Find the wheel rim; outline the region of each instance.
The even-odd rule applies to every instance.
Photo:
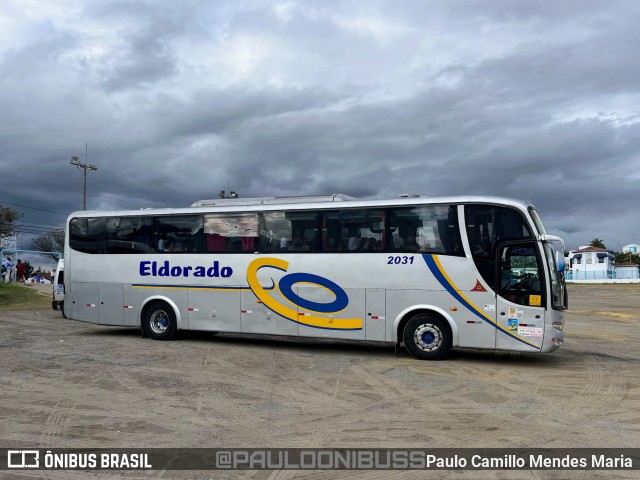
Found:
[[[436,326],[432,324],[423,324],[416,328],[414,335],[414,341],[417,347],[424,351],[433,351],[438,349],[442,345],[443,338],[441,330]]]
[[[154,333],[160,334],[164,333],[167,329],[169,325],[169,317],[165,311],[160,310],[156,311],[151,315],[149,324],[151,328]]]

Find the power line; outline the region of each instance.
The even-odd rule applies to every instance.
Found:
[[[54,230],[62,229],[62,227],[50,227],[30,226],[15,224],[14,228],[19,231],[23,231],[31,233],[46,233],[50,232]]]
[[[15,232],[21,234],[35,235],[39,236],[43,236],[47,235],[50,231],[34,231],[26,229],[15,229]]]
[[[4,204],[25,208],[41,211],[48,213],[58,214],[59,215],[67,216],[70,214],[68,213],[64,213],[52,211],[44,209],[17,204],[0,200],[0,204]]]
[[[25,231],[28,230],[33,231],[37,231],[48,232],[52,230],[56,230],[56,228],[41,227],[31,226],[18,225],[14,225],[14,228]]]
[[[57,227],[53,225],[50,225],[39,223],[21,222],[16,225],[29,226],[40,226],[44,228],[44,227],[57,228]]]

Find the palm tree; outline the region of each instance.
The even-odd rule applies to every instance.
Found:
[[[606,249],[606,247],[603,240],[596,237],[597,238],[593,238],[590,244],[591,247],[604,248]]]

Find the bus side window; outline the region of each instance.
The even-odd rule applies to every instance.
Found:
[[[263,213],[264,225],[264,230],[269,233],[270,242],[262,242],[261,247],[265,251],[273,251],[299,253],[309,253],[317,251],[318,243],[318,235],[319,227],[318,222],[319,212],[313,211],[271,211]]]
[[[205,215],[204,220],[205,251],[209,253],[232,252],[239,252],[250,253],[256,250],[257,239],[260,231],[258,217],[257,213],[218,213]]]
[[[206,243],[206,252],[224,252],[226,248],[225,243],[225,239],[220,234],[216,233],[205,233]]]
[[[70,248],[85,253],[96,254],[105,253],[106,237],[106,217],[99,217],[95,218],[75,218],[70,221]]]
[[[152,251],[151,244],[151,231],[152,219],[149,217],[128,216],[130,217],[113,217],[107,218],[106,225],[106,253],[121,254],[148,253]]]
[[[156,240],[156,252],[185,253],[188,251],[192,252],[196,245],[198,246],[202,245],[203,226],[203,217],[200,215],[169,215],[155,217],[154,222],[154,232]]]
[[[463,256],[463,250],[461,246],[457,216],[457,207],[453,205],[426,205],[411,207],[398,207],[391,210],[389,225],[391,234],[389,245],[396,251],[417,252]]]
[[[322,212],[321,222],[322,224],[321,251],[326,252],[335,252],[343,250],[344,248],[341,237],[342,227],[339,217],[339,212],[335,211]]]
[[[332,252],[348,251],[353,252],[370,252],[379,251],[384,248],[385,232],[385,211],[380,209],[347,209],[339,211],[322,212],[322,229],[323,235],[321,247],[321,251]]]

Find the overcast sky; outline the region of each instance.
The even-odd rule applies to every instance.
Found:
[[[613,251],[640,240],[640,1],[564,0],[559,2],[498,0],[482,1],[275,1],[159,1],[71,1],[1,0],[0,7],[0,204],[22,212],[23,248],[28,248],[27,233],[63,226],[66,215],[82,208],[82,174],[68,162],[73,154],[99,167],[87,176],[89,210],[187,206],[198,199],[214,198],[221,189],[238,191],[242,197],[342,193],[362,198],[389,198],[405,192],[434,196],[453,194],[493,194],[526,199],[536,205],[550,233],[563,236],[570,250],[600,237]]]

